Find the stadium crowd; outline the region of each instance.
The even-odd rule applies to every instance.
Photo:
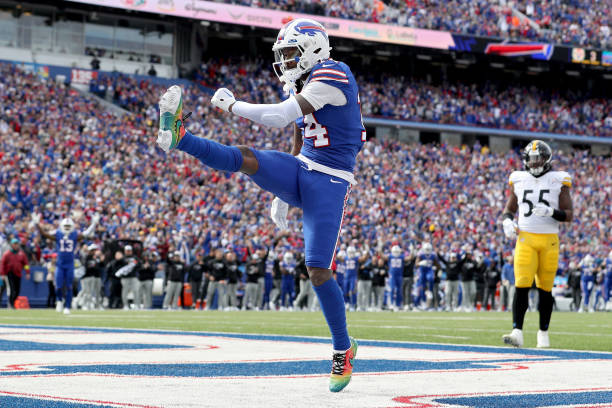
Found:
[[[569,134],[597,136],[612,136],[612,103],[610,99],[579,96],[569,92],[554,91],[489,82],[483,85],[454,83],[439,86],[430,84],[423,80],[387,75],[366,77],[357,75],[360,91],[363,115],[422,122],[428,122]],[[256,103],[269,102],[283,98],[282,89],[269,66],[260,60],[232,61],[221,59],[213,59],[203,63],[194,75],[194,81],[207,88],[229,87],[243,99]],[[147,81],[136,80],[127,76],[109,76],[101,75],[91,85],[92,91],[111,98],[115,103],[135,113],[149,108],[151,120],[155,115],[153,108],[163,87]]]
[[[354,20],[397,25],[417,28],[448,31],[458,33],[515,40],[541,41],[556,44],[578,45],[606,49],[612,48],[611,27],[612,23],[608,9],[610,5],[607,1],[562,0],[541,2],[529,0],[501,0],[492,2],[481,0],[454,0],[450,1],[430,0],[318,0],[311,1],[298,0],[222,0],[226,3],[237,4]]]
[[[41,213],[45,222],[56,227],[60,219],[70,215],[82,230],[96,212],[103,215],[94,237],[82,246],[81,251],[102,251],[106,269],[125,252],[112,245],[119,239],[132,239],[141,242],[140,259],[149,261],[148,278],[160,274],[170,281],[198,258],[209,257],[202,282],[219,293],[221,307],[238,307],[237,293],[241,286],[238,270],[248,271],[249,262],[278,261],[278,271],[300,279],[299,260],[302,249],[300,210],[292,207],[289,214],[290,232],[280,234],[269,218],[270,196],[241,175],[212,171],[187,156],[174,152],[166,155],[154,145],[158,115],[155,105],[163,90],[157,85],[128,77],[100,78],[106,93],[134,113],[116,116],[88,96],[10,64],[0,64],[0,135],[4,141],[0,155],[0,245],[4,251],[12,238],[17,238],[33,264],[52,260],[55,245],[42,239],[30,222],[31,213]],[[355,249],[366,265],[367,259],[377,264],[396,244],[406,256],[406,264],[427,242],[443,259],[468,254],[489,271],[500,273],[512,252],[512,244],[504,239],[499,220],[507,190],[507,178],[511,171],[522,167],[518,153],[495,154],[481,146],[465,147],[422,145],[407,146],[396,141],[371,139],[362,149],[356,170],[359,183],[351,196],[338,250]],[[555,168],[567,170],[573,175],[575,221],[563,229],[560,274],[569,274],[570,264],[577,265],[589,254],[601,271],[612,244],[612,164],[609,157],[593,156],[584,151],[565,153],[556,152]],[[195,134],[209,137],[221,142],[288,151],[290,136],[282,131],[259,127],[245,120],[233,120],[211,108],[209,97],[195,85],[185,87],[185,108],[195,112],[186,125]],[[250,94],[249,89],[263,89],[257,100],[276,88],[262,75],[248,75],[231,83],[238,95]],[[268,287],[268,299],[277,282],[250,278],[246,272],[244,286],[257,283],[259,291],[251,289],[249,298],[263,301],[262,288]],[[428,289],[431,299],[416,290],[420,286],[414,283],[415,304],[441,305],[435,285]],[[128,305],[115,281],[113,307]],[[218,68],[226,81],[241,67]],[[293,298],[290,290],[279,281],[279,298]],[[440,265],[433,284],[440,285],[445,269]],[[486,286],[483,281],[475,301],[483,302]],[[177,296],[173,292],[165,304],[169,309],[176,305]],[[200,295],[200,305],[215,302]],[[221,272],[213,282],[215,261]],[[214,87],[217,76],[207,78]],[[287,301],[278,307],[293,307]],[[110,281],[116,276],[106,271]],[[290,252],[294,260],[284,258]]]

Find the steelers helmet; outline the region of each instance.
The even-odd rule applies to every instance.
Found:
[[[526,170],[531,174],[536,177],[543,175],[551,169],[552,150],[548,144],[540,140],[533,140],[524,148],[522,155],[522,160]]]

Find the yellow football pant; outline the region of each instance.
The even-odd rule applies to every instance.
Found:
[[[558,268],[559,248],[559,241],[558,234],[539,234],[520,231],[516,243],[514,260],[515,282],[516,288],[531,288],[535,276],[536,287],[549,292],[553,289],[554,279]]]

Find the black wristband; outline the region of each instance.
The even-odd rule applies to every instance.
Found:
[[[503,213],[502,217],[503,219],[507,219],[514,220],[514,215],[508,212],[504,213]]]
[[[562,222],[566,221],[567,217],[566,212],[562,210],[558,209],[554,209],[554,211],[552,215],[552,218],[558,221]]]

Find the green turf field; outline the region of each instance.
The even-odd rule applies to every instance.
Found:
[[[69,317],[50,310],[39,309],[23,310],[4,310],[0,311],[0,324],[79,326],[223,332],[318,336],[330,337],[322,313],[294,312],[222,312],[178,311],[174,312],[158,311],[74,311]],[[349,333],[359,339],[369,339],[480,345],[502,345],[501,335],[511,330],[511,314],[496,312],[462,313],[432,312],[378,312],[348,312]],[[612,352],[612,313],[582,313],[553,313],[550,331],[551,344],[552,348]],[[538,313],[528,312],[524,326],[525,347],[535,347],[538,324]]]

